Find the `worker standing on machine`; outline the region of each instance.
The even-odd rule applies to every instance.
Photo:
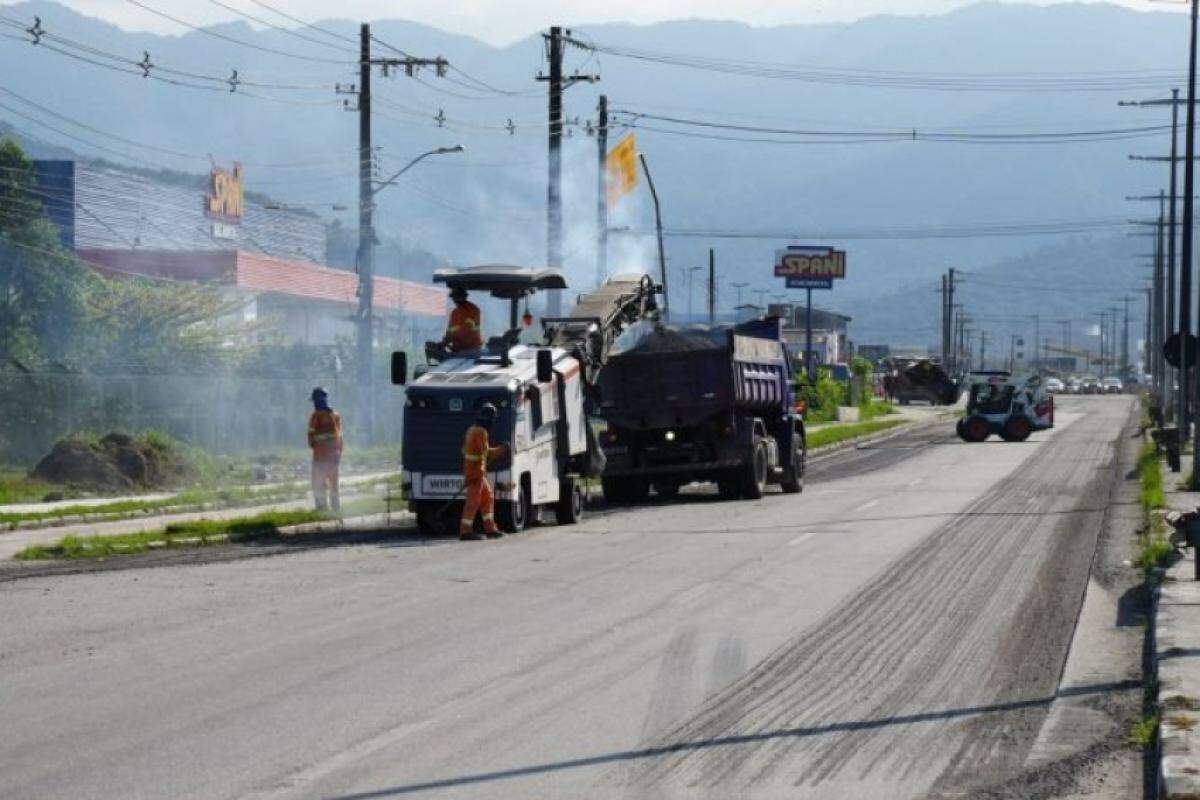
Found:
[[[490,403],[484,403],[479,409],[475,424],[468,428],[464,438],[463,455],[464,486],[466,494],[460,528],[460,540],[478,540],[482,537],[473,530],[476,514],[482,514],[484,531],[488,538],[500,538],[504,534],[497,528],[494,518],[495,501],[492,488],[487,479],[488,460],[502,458],[508,451],[505,445],[491,446],[489,442],[489,434],[497,417],[497,408]]]
[[[483,347],[481,332],[481,314],[479,308],[468,300],[468,292],[460,287],[454,287],[449,295],[455,306],[451,311],[446,332],[442,341],[443,346],[450,352],[460,352],[478,350]]]
[[[340,415],[328,405],[328,394],[323,387],[315,387],[310,397],[315,409],[310,417],[308,432],[308,443],[312,451],[312,487],[317,511],[332,509],[335,513],[340,511],[339,482],[339,466],[343,448],[342,424]]]

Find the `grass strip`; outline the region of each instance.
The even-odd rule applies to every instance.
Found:
[[[862,422],[832,425],[809,433],[807,437],[807,446],[810,450],[865,436],[905,424],[907,420],[899,419],[879,419]]]
[[[199,520],[171,524],[159,531],[99,536],[68,536],[51,545],[31,545],[14,556],[19,560],[63,560],[96,558],[141,553],[164,546],[200,546],[231,541],[246,541],[274,537],[282,527],[330,519],[326,513],[305,510],[278,512],[268,512],[249,517],[221,520]]]
[[[1144,444],[1138,460],[1138,469],[1140,477],[1141,487],[1139,499],[1144,511],[1148,513],[1152,510],[1165,507],[1165,499],[1161,464],[1156,446],[1151,440]]]

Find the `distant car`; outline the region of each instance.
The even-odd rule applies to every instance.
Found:
[[[1102,392],[1106,394],[1117,394],[1122,392],[1124,387],[1120,379],[1113,377],[1106,377],[1101,380],[1100,384],[1102,388]]]
[[[1065,392],[1066,387],[1062,380],[1054,377],[1051,377],[1046,379],[1044,386],[1047,392],[1054,394]]]
[[[1071,378],[1067,383],[1066,389],[1069,394],[1081,394],[1083,390],[1083,384],[1081,379],[1077,378]]]
[[[1083,378],[1081,381],[1081,394],[1098,394],[1103,391],[1099,380],[1098,378],[1088,376]]]

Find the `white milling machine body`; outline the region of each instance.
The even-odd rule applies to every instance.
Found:
[[[654,284],[642,276],[615,278],[591,295],[581,297],[571,317],[543,320],[544,345],[519,344],[518,302],[537,291],[567,288],[560,270],[497,266],[482,266],[435,271],[433,281],[472,292],[485,292],[510,301],[509,332],[491,339],[480,352],[449,354],[436,345],[427,346],[428,366],[419,367],[406,389],[402,451],[402,482],[410,505],[424,533],[444,533],[460,516],[464,492],[462,442],[483,403],[492,403],[499,412],[489,440],[509,447],[511,457],[488,464],[488,478],[495,492],[497,523],[506,531],[515,533],[550,509],[560,524],[575,523],[583,512],[583,476],[600,475],[604,460],[590,426],[590,383],[611,339],[629,322],[653,307]],[[393,354],[393,383],[405,383],[407,367],[404,353]],[[582,314],[610,308],[613,312],[590,317]],[[603,302],[611,294],[617,302]]]

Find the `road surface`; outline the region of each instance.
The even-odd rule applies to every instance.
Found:
[[[266,558],[11,581],[0,588],[0,797],[7,798],[750,798],[850,798],[973,797],[1021,772],[1058,687],[1112,481],[1114,446],[1132,410],[1132,398],[1100,397],[1064,401],[1057,429],[1020,444],[966,445],[953,438],[951,423],[838,454],[814,464],[804,494],[733,503],[702,494],[676,503],[593,513],[577,528],[544,527],[500,542],[428,544],[409,538]],[[1072,691],[1104,693],[1113,687],[1097,684]]]

